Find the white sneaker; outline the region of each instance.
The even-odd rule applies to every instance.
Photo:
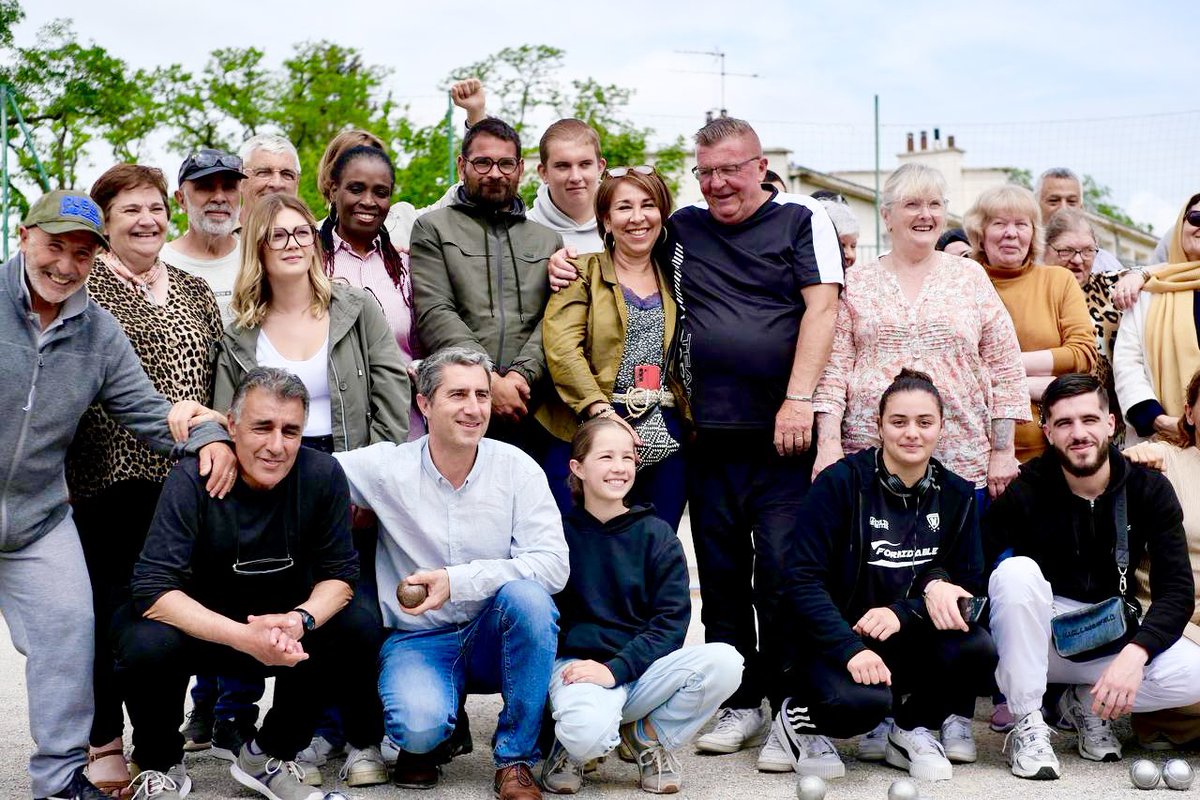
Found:
[[[180,763],[163,772],[152,770],[140,772],[131,783],[129,788],[133,790],[131,800],[181,800],[189,794],[192,787],[192,783],[184,764]]]
[[[358,787],[385,784],[389,779],[388,769],[378,747],[374,746],[360,749],[348,745],[348,753],[344,764],[340,771],[339,776],[349,787]]]
[[[884,760],[887,742],[887,738],[894,720],[888,716],[871,731],[859,739],[857,757],[859,761],[868,762],[879,762]]]
[[[385,763],[389,768],[394,766],[399,756],[399,748],[385,735],[381,741],[380,747],[380,751]]]
[[[795,768],[795,762],[779,737],[775,722],[773,721],[766,740],[758,756],[756,764],[758,771],[769,773],[792,773]]]
[[[1042,717],[1040,711],[1033,711],[1019,719],[1006,737],[1004,745],[1004,752],[1013,774],[1018,777],[1039,780],[1057,780],[1060,776],[1060,766],[1050,742],[1051,730]]]
[[[803,776],[812,775],[826,780],[845,776],[845,767],[836,749],[829,738],[815,733],[798,733],[802,730],[816,730],[808,720],[807,707],[797,706],[790,699],[784,701],[779,714],[772,723],[772,729],[777,739],[793,760],[795,772]]]
[[[1123,757],[1120,743],[1111,730],[1109,722],[1092,713],[1088,696],[1085,688],[1077,685],[1069,688],[1059,699],[1058,710],[1063,717],[1071,720],[1077,735],[1077,746],[1080,756],[1086,759],[1101,762],[1117,762]]]
[[[971,720],[963,716],[951,714],[943,722],[940,729],[940,740],[948,760],[953,763],[974,763],[977,759],[977,750],[973,735]]]
[[[885,757],[886,763],[908,771],[911,777],[917,780],[927,780],[934,781],[952,779],[952,766],[946,755],[944,748],[931,731],[919,726],[911,730],[905,730],[894,724],[888,735]]]
[[[766,737],[767,718],[760,708],[746,709],[723,708],[718,713],[716,723],[712,731],[696,739],[696,748],[702,752],[719,753],[723,754],[736,752],[744,748],[761,744]]]
[[[306,768],[324,766],[329,758],[342,754],[343,748],[334,748],[324,737],[318,735],[313,737],[309,745],[296,755],[295,762]]]

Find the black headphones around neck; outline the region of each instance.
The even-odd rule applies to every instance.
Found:
[[[881,447],[877,452],[876,461],[876,475],[885,489],[898,496],[916,496],[920,498],[931,490],[936,490],[940,488],[937,482],[933,462],[929,462],[924,476],[912,487],[907,486],[899,477],[889,471],[883,462],[883,451]]]

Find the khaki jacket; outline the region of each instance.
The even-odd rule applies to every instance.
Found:
[[[345,451],[384,441],[403,443],[408,439],[411,387],[398,345],[378,303],[362,290],[335,281],[329,309],[329,353],[328,376],[331,399],[332,427],[335,451]],[[257,366],[256,351],[260,327],[241,329],[231,322],[219,343],[215,368],[214,409],[223,412],[229,409],[235,390],[247,372]]]
[[[591,403],[610,401],[624,350],[627,325],[626,303],[610,257],[606,252],[581,256],[573,261],[580,278],[550,297],[542,326],[542,340],[548,369],[557,391],[536,412],[536,419],[554,436],[565,441],[572,440],[582,415]],[[664,348],[668,385],[681,412],[687,416],[686,400],[672,363],[678,316],[677,306],[664,273],[655,267],[664,307],[665,325]]]

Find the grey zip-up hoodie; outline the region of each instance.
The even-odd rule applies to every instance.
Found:
[[[19,254],[4,265],[0,281],[0,406],[4,411],[4,422],[0,426],[0,553],[22,549],[51,531],[68,513],[68,493],[65,475],[65,456],[82,415],[91,403],[100,403],[106,412],[156,452],[169,453],[176,449],[166,422],[171,404],[155,390],[115,317],[89,299],[83,288],[64,301],[58,320],[42,331],[25,283],[23,257]],[[197,426],[182,449],[189,454],[214,441],[230,441],[223,428],[213,422]]]
[[[597,227],[597,222],[594,216],[583,223],[578,223],[558,208],[551,198],[548,185],[544,183],[539,186],[532,208],[527,212],[527,218],[553,230],[561,235],[565,246],[575,248],[578,255],[604,251],[604,245]]]
[[[454,204],[419,217],[413,229],[410,255],[418,335],[430,354],[448,346],[462,346],[486,352],[499,369],[519,372],[533,390],[546,373],[540,326],[549,294],[547,260],[563,243],[560,235],[526,218],[524,204],[516,197],[511,207],[500,212],[477,205],[460,189]]]

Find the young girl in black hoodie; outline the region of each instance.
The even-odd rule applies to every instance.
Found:
[[[622,756],[639,764],[641,789],[654,793],[676,793],[681,784],[680,765],[672,753],[685,745],[741,681],[742,657],[729,645],[715,643],[683,648],[691,610],[688,572],[682,547],[672,527],[654,515],[653,506],[625,507],[624,500],[634,482],[636,467],[635,445],[627,428],[613,419],[600,417],[581,424],[572,444],[571,486],[576,505],[564,518],[564,531],[570,551],[571,578],[556,600],[560,613],[558,654],[549,689],[557,739],[541,773],[544,790],[570,795],[582,788],[584,763],[622,746]]]

